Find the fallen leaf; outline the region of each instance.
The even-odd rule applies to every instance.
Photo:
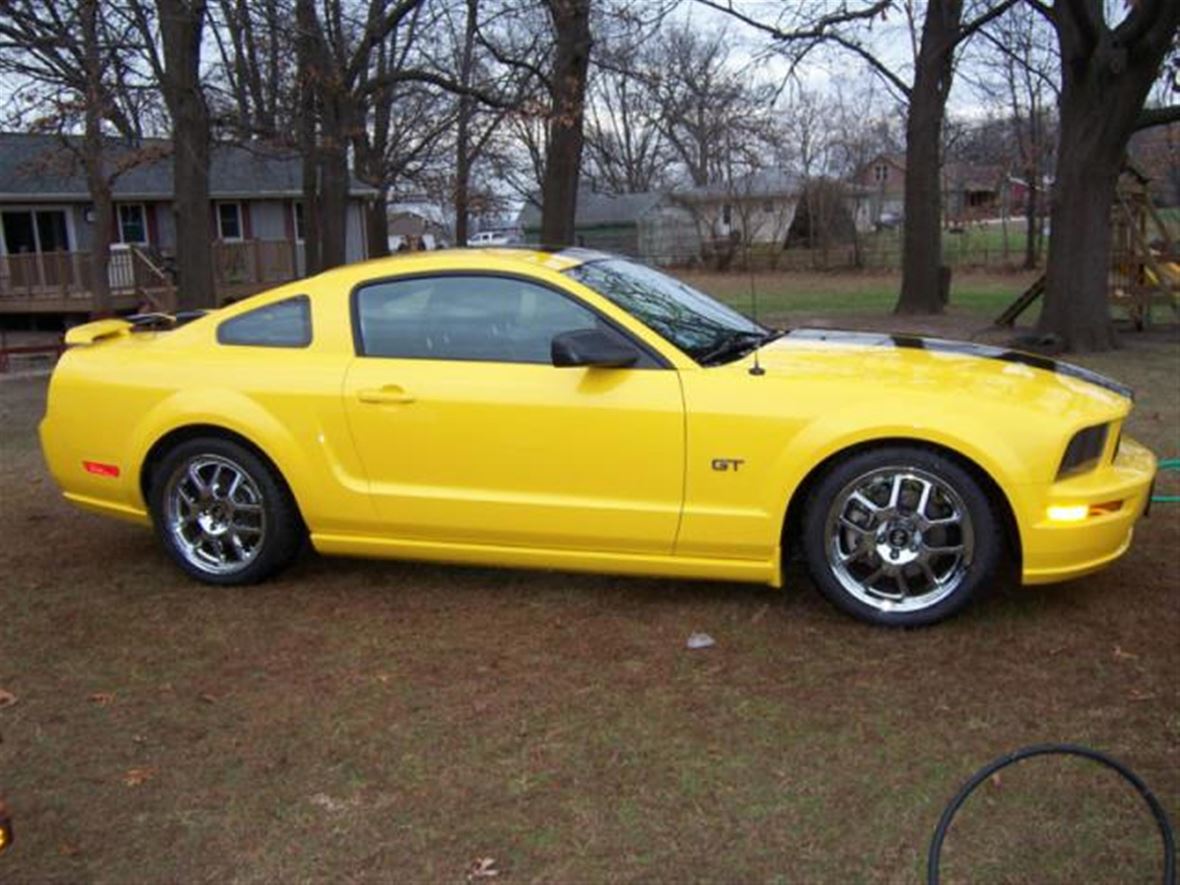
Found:
[[[493,878],[499,875],[499,871],[495,869],[495,858],[486,857],[477,859],[469,866],[466,878],[468,882],[482,879]]]
[[[123,777],[124,784],[129,787],[135,787],[143,785],[154,777],[156,773],[156,768],[132,768],[125,773]]]
[[[106,706],[114,702],[115,698],[115,694],[112,692],[100,692],[89,695],[89,701],[100,706]]]
[[[198,697],[199,700],[205,703],[212,704],[216,703],[217,699],[213,694],[207,693],[201,693]]]
[[[990,780],[993,787],[998,788],[1002,787],[1002,779],[1000,773],[996,772],[991,775]]]
[[[80,848],[67,842],[59,847],[59,855],[67,857],[72,857],[77,856],[80,852]]]
[[[1151,700],[1158,696],[1153,692],[1141,692],[1137,690],[1132,690],[1130,693],[1130,699],[1133,701],[1139,702]]]
[[[11,706],[17,702],[17,697],[13,694],[0,688],[0,708]]]
[[[1121,649],[1121,647],[1116,645],[1113,652],[1114,657],[1125,659],[1138,659],[1138,655],[1133,653],[1127,652]]]

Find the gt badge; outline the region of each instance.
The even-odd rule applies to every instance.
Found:
[[[711,463],[712,469],[716,471],[738,471],[741,465],[745,463],[744,459],[724,458],[714,458]]]

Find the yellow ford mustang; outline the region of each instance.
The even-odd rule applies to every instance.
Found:
[[[489,249],[415,254],[343,267],[204,315],[99,321],[75,328],[53,377],[40,437],[49,467],[69,500],[89,509],[151,525],[179,567],[200,580],[223,585],[259,581],[289,564],[306,536],[321,553],[780,583],[785,554],[802,554],[819,589],[842,610],[878,624],[917,625],[948,617],[1009,569],[1029,583],[1058,581],[1092,572],[1123,554],[1148,497],[1156,460],[1120,431],[1132,403],[1129,389],[1087,370],[997,348],[878,334],[768,330],[658,271],[598,252]]]

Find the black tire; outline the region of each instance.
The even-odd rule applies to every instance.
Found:
[[[153,472],[149,496],[154,529],[163,547],[183,571],[198,580],[214,585],[241,585],[261,582],[286,568],[300,551],[306,532],[296,503],[282,478],[270,464],[240,443],[217,437],[201,437],[185,441],[168,450]],[[207,488],[207,496],[198,491]]]
[[[858,452],[833,464],[812,487],[804,513],[802,544],[808,569],[817,588],[832,604],[862,621],[881,626],[912,627],[934,624],[959,612],[994,582],[1004,555],[1005,541],[994,503],[975,477],[954,459],[926,447],[890,445]]]

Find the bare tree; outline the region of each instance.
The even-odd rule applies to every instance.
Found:
[[[27,87],[22,97],[38,110],[31,126],[36,129],[60,134],[62,147],[77,159],[84,171],[94,210],[94,228],[90,248],[92,309],[95,316],[109,315],[112,308],[108,272],[111,244],[114,238],[113,185],[118,176],[144,158],[137,150],[142,134],[143,91],[136,85],[137,73],[128,66],[138,47],[133,27],[111,15],[106,5],[94,0],[60,3],[49,0],[8,0],[0,5],[0,72]],[[114,134],[125,139],[121,150],[112,152],[109,139]],[[17,119],[25,118],[28,107],[12,109]],[[71,135],[80,128],[80,138]]]
[[[215,42],[220,60],[220,70],[210,96],[222,125],[241,140],[293,141],[291,129],[296,103],[293,9],[291,0],[218,0],[211,10],[211,34]]]
[[[1180,104],[1145,109],[1145,100],[1161,72],[1166,54],[1174,47],[1180,22],[1180,4],[1172,0],[1139,0],[1129,4],[1118,21],[1110,21],[1103,0],[1056,0],[1051,7],[1038,0],[1026,0],[1054,24],[1061,58],[1060,134],[1052,209],[1045,301],[1037,328],[1057,336],[1069,350],[1105,350],[1116,344],[1107,297],[1107,274],[1112,233],[1110,211],[1127,143],[1135,130],[1180,119]]]
[[[731,43],[725,31],[706,36],[684,25],[668,27],[650,50],[649,65],[652,69],[663,134],[693,185],[700,186],[732,180],[762,165],[762,158],[773,141],[769,135],[776,92],[775,85],[758,82],[750,68],[732,64],[729,49]]]
[[[965,16],[965,0],[927,0],[923,11],[913,2],[902,3],[912,55],[912,75],[906,80],[900,67],[872,40],[871,26],[896,7],[894,0],[861,0],[833,6],[821,0],[790,5],[788,14],[774,22],[761,21],[743,12],[730,0],[697,0],[702,4],[721,10],[766,33],[792,55],[796,64],[818,47],[833,47],[859,58],[907,103],[905,209],[902,286],[896,309],[898,313],[937,313],[943,309],[940,281],[941,251],[941,225],[940,148],[946,105],[954,78],[956,50],[970,37],[1015,4],[1016,0],[976,0],[969,16]]]
[[[201,80],[201,50],[206,20],[206,0],[157,0],[153,9],[143,0],[124,0],[129,15],[138,30],[149,69],[160,85],[171,120],[175,219],[177,236],[177,308],[182,309],[213,307],[216,301],[210,253],[211,234],[209,173],[210,159],[210,117]]]
[[[1020,4],[1008,14],[981,31],[980,53],[972,66],[974,80],[982,96],[998,109],[1010,134],[1010,165],[1019,171],[1027,189],[1024,204],[1025,228],[1024,268],[1033,270],[1039,262],[1042,234],[1042,185],[1048,177],[1056,132],[1054,108],[1059,91],[1060,65],[1051,26],[1027,4]]]

